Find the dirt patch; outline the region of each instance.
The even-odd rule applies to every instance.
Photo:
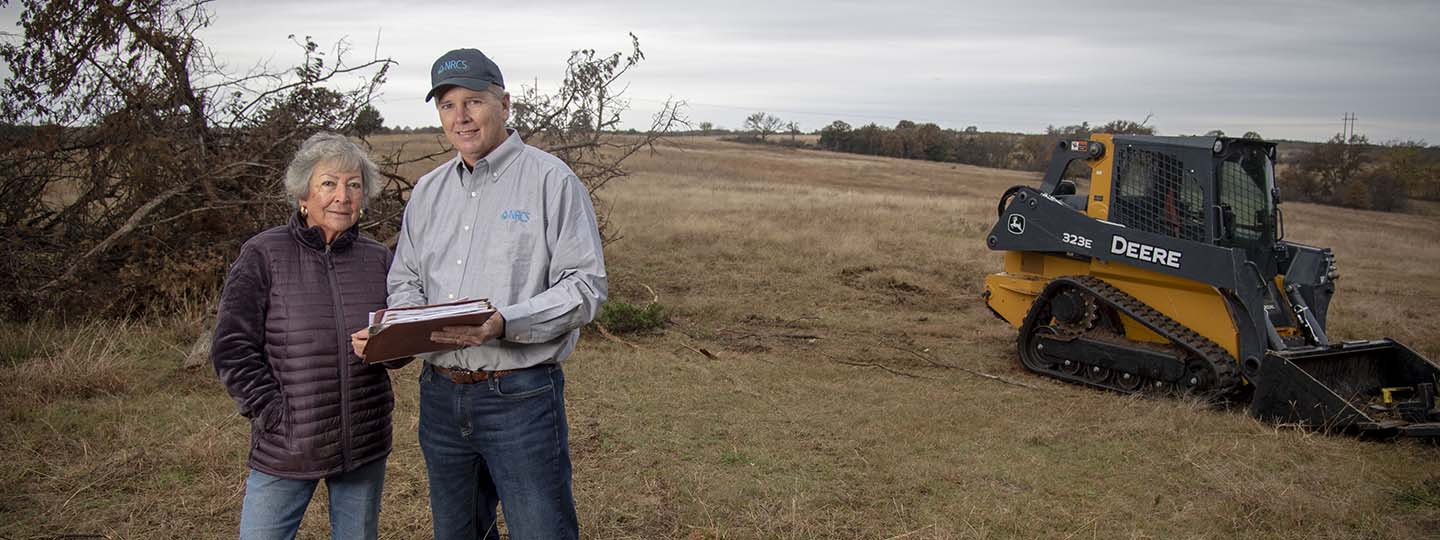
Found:
[[[895,278],[882,276],[875,280],[875,286],[879,288],[894,291],[913,294],[922,294],[926,292],[924,288]]]
[[[740,323],[720,328],[715,331],[715,338],[722,348],[732,352],[747,353],[768,352],[777,348],[810,348],[826,337],[828,333],[818,317],[806,316],[789,319],[756,314],[751,314],[742,319]]]
[[[958,273],[903,265],[880,266],[876,265],[863,265],[844,268],[837,273],[835,279],[844,286],[865,293],[870,301],[880,304],[903,307],[920,312],[945,312],[964,309],[976,300],[980,289],[974,280],[956,278]]]
[[[893,268],[880,268],[868,265],[842,269],[838,275],[840,281],[847,286],[864,291],[870,291],[900,295],[919,295],[927,292],[925,288],[902,279],[899,274],[905,273],[905,269],[897,267]]]

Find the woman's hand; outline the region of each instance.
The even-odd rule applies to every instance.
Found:
[[[350,335],[351,339],[352,348],[356,356],[360,357],[361,359],[365,358],[364,350],[368,342],[369,336],[368,327],[366,327]]]

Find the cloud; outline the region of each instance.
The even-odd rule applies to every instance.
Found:
[[[1197,133],[1218,127],[1230,131],[1259,131],[1267,136],[1319,140],[1339,131],[1342,113],[1358,113],[1358,130],[1376,140],[1404,138],[1440,141],[1440,40],[1432,38],[1440,13],[1428,0],[1394,1],[1382,5],[1337,0],[1165,2],[1144,1],[1046,2],[1018,1],[733,1],[712,5],[650,1],[599,3],[574,1],[482,4],[254,0],[212,4],[216,17],[201,38],[234,68],[245,68],[267,59],[277,66],[298,63],[301,52],[285,37],[311,35],[322,45],[346,38],[355,61],[377,54],[398,60],[378,104],[390,125],[435,125],[434,110],[423,101],[431,61],[449,48],[480,47],[500,64],[511,87],[555,88],[571,50],[628,51],[630,31],[638,35],[647,57],[626,79],[634,110],[624,120],[637,126],[669,96],[690,101],[692,119],[736,128],[750,111],[768,111],[813,130],[834,120],[891,125],[902,119],[937,122],[945,126],[1035,132],[1049,126],[1151,115],[1163,134]]]

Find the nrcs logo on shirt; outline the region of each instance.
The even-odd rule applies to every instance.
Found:
[[[527,224],[530,219],[530,212],[521,210],[507,210],[501,214],[501,221],[516,221]]]

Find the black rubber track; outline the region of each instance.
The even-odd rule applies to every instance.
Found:
[[[1176,363],[1187,357],[1185,375],[1178,380],[1160,381],[1165,390],[1176,389],[1207,398],[1225,398],[1238,394],[1243,385],[1238,363],[1219,345],[1097,277],[1089,276],[1064,276],[1051,281],[1032,304],[1020,330],[1017,346],[1022,366],[1032,371],[1069,382],[1129,394],[1149,392],[1157,387],[1151,379],[1138,386],[1124,387],[1115,382],[1120,377],[1118,373],[1101,382],[1085,376],[1091,366],[1071,367],[1069,373],[1057,364],[1053,370],[1039,363],[1033,365],[1026,361],[1027,353],[1037,333],[1051,332],[1050,300],[1066,288],[1073,288],[1094,298],[1100,305],[1107,306],[1135,320],[1171,342],[1172,347],[1184,353],[1175,358]]]

